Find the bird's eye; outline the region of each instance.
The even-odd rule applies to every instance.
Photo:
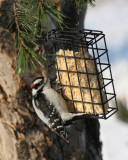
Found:
[[[35,85],[34,88],[37,89],[38,89],[38,85]]]

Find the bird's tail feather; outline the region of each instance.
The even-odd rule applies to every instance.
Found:
[[[53,132],[54,132],[62,138],[68,143],[69,143],[68,136],[69,138],[69,136],[66,130],[58,130],[60,131],[56,130],[55,130],[51,128]]]

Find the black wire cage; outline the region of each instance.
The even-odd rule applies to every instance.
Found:
[[[97,118],[106,119],[113,115],[118,110],[116,96],[113,81],[110,63],[105,38],[105,36],[102,31],[83,29],[68,29],[64,30],[58,29],[54,29],[49,32],[46,37],[44,42],[45,48],[45,54],[47,61],[48,71],[52,86],[55,89],[62,95],[66,102],[70,112],[77,113],[81,112],[85,113],[85,117],[90,117]]]

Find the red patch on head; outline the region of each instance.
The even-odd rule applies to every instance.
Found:
[[[30,88],[33,88],[34,87],[34,83],[33,82],[30,86]]]

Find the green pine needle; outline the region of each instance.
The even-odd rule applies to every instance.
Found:
[[[57,26],[61,27],[63,30],[63,27],[67,27],[65,23],[64,25],[63,19],[68,17],[57,10],[57,7],[54,1],[50,0],[15,0],[13,1],[14,5],[14,14],[12,19],[15,20],[11,22],[11,25],[16,25],[17,31],[16,45],[19,49],[17,62],[16,73],[20,74],[21,75],[27,72],[28,72],[30,67],[35,70],[37,69],[36,65],[38,64],[42,66],[43,66],[44,62],[45,62],[45,58],[36,51],[35,53],[35,47],[39,51],[41,47],[42,43],[42,39],[44,28],[48,34],[51,25],[48,18],[50,18],[53,23]],[[84,0],[75,0],[76,4],[76,6],[79,10],[86,5],[86,1]],[[88,3],[93,7],[95,6],[93,2],[96,0],[87,0]]]
[[[91,7],[95,7],[97,5],[94,4],[95,0],[87,0],[87,1],[90,5]]]
[[[16,73],[20,74],[21,75],[29,71],[29,66],[31,66],[31,68],[35,70],[37,68],[36,65],[38,64],[42,66],[43,66],[45,59],[42,55],[40,55],[34,51],[35,48],[39,50],[40,47],[42,42],[42,36],[44,28],[46,28],[47,33],[48,33],[50,25],[48,18],[48,17],[55,21],[62,27],[63,23],[63,17],[65,17],[62,13],[57,10],[54,3],[50,0],[24,0],[16,0],[14,1],[15,5],[14,11],[15,15],[15,19],[16,23],[18,40],[16,46],[19,46],[19,49],[17,62]]]
[[[75,0],[76,6],[80,12],[86,5],[86,1],[84,0]],[[87,0],[87,2],[91,7],[95,7],[95,3],[94,5],[95,0]]]

